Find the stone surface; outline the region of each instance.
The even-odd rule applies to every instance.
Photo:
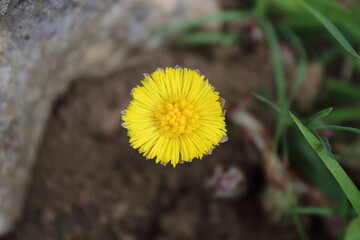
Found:
[[[169,1],[153,0],[105,0],[101,1],[83,0],[62,1],[58,0],[43,1],[39,0],[28,1],[16,0],[0,0],[0,235],[4,234],[10,230],[20,213],[25,190],[36,155],[36,151],[48,114],[53,102],[68,86],[73,80],[95,78],[111,73],[126,65],[129,56],[136,51],[150,51],[160,46],[164,41],[157,35],[153,33],[155,29],[165,24],[174,23],[190,17],[217,11],[217,6],[214,1],[206,0],[173,0]]]
[[[0,0],[0,16],[3,16],[5,14],[10,3],[10,0]]]

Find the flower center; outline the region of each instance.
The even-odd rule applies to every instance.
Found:
[[[192,132],[198,128],[199,124],[199,116],[195,110],[194,110],[192,105],[184,100],[172,99],[159,104],[155,112],[155,118],[158,123],[159,129],[166,134],[171,136],[175,136],[183,134],[188,134]]]

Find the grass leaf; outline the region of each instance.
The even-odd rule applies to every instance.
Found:
[[[308,124],[312,122],[316,119],[323,118],[327,116],[332,112],[333,108],[331,107],[329,108],[327,108],[319,111],[314,114],[308,118],[305,122],[305,124]]]
[[[345,197],[347,202],[348,202],[346,197],[344,193],[335,179],[325,166],[323,162],[319,161],[318,157],[306,140],[302,135],[301,132],[295,132],[290,135],[289,143],[291,147],[290,151],[292,154],[291,159],[292,163],[297,169],[301,171],[304,176],[312,182],[334,202],[335,202],[337,206],[342,206],[343,201],[342,201]]]
[[[285,81],[284,70],[282,64],[280,49],[279,42],[274,29],[272,25],[269,21],[265,20],[264,19],[261,23],[262,28],[267,38],[270,50],[272,62],[273,62],[275,74],[275,78],[277,93],[277,97],[278,103],[280,106],[284,106],[285,100]]]
[[[287,38],[291,44],[298,54],[298,61],[297,68],[295,74],[293,83],[291,87],[289,100],[288,105],[289,106],[296,95],[298,90],[300,87],[304,79],[306,71],[307,63],[307,57],[305,49],[300,39],[294,31],[286,24],[280,24],[279,27],[282,32]]]
[[[352,84],[339,80],[327,77],[327,78],[324,79],[324,87],[329,90],[337,94],[345,95],[344,96],[344,97],[349,98],[356,100],[360,99],[360,86],[356,84]]]
[[[302,1],[303,4],[308,11],[322,23],[322,24],[329,32],[339,43],[345,50],[355,57],[359,59],[360,59],[360,57],[350,44],[345,38],[342,34],[337,28],[328,18],[315,8],[310,5],[306,2]]]
[[[268,20],[264,19],[261,22],[261,26],[267,38],[269,46],[275,74],[275,80],[277,95],[277,102],[281,109],[285,110],[288,106],[286,96],[285,90],[286,92],[285,81],[285,75],[282,63],[280,48],[278,39],[274,28]],[[280,139],[282,137],[287,125],[286,116],[280,115],[277,123],[273,145],[273,149],[274,153],[277,150]]]
[[[264,17],[265,14],[268,1],[269,0],[257,0],[253,11],[254,11],[255,16],[256,16],[260,19]]]
[[[331,152],[331,147],[327,138],[319,136],[319,140],[322,145],[329,156],[333,157],[332,150]]]
[[[333,125],[330,125],[326,126],[316,126],[311,129],[318,130],[327,129],[331,129],[336,130],[348,131],[353,133],[360,134],[360,129],[349,127],[339,126]]]
[[[319,215],[328,216],[336,214],[334,210],[335,209],[324,207],[302,207],[296,206],[298,207],[293,207],[291,210],[292,213],[301,214],[308,214]]]
[[[180,23],[168,25],[157,30],[157,33],[164,35],[176,34],[177,33],[187,31],[201,26],[205,24],[207,24],[211,22],[220,22],[218,23],[229,22],[239,20],[247,18],[249,14],[248,12],[235,10],[236,11],[223,11],[218,13],[205,15],[203,16],[187,20],[180,22]]]
[[[294,34],[293,38],[294,38],[292,42],[298,42],[294,44],[298,50],[299,54],[299,57],[297,69],[295,73],[294,81],[291,88],[290,96],[290,100],[293,100],[295,97],[297,93],[305,78],[306,71],[307,67],[307,63],[306,54],[303,46],[302,45],[301,41],[297,38],[295,34]]]
[[[278,106],[265,97],[255,92],[253,93],[256,98],[270,107],[277,113],[280,115],[286,116],[286,112],[283,110]]]
[[[227,46],[232,44],[238,40],[240,36],[240,33],[238,32],[225,33],[219,32],[208,32],[202,31],[204,32],[200,32],[190,33],[186,34],[179,39],[179,43],[186,44],[218,44],[222,45]]]
[[[353,220],[349,225],[346,231],[346,232],[344,240],[359,240],[360,238],[360,218]]]
[[[360,215],[360,193],[358,189],[337,161],[333,157],[328,155],[326,151],[319,141],[290,111],[289,114],[293,120],[310,145],[326,166],[330,171],[337,181],[353,206],[359,217]]]
[[[299,214],[293,213],[292,214],[292,220],[296,230],[297,230],[298,233],[301,240],[311,240],[307,233],[306,232],[304,227],[298,215]]]
[[[334,110],[331,115],[328,116],[326,120],[331,123],[334,124],[336,124],[348,121],[356,121],[360,119],[360,106],[356,106],[352,107],[343,107],[334,109]]]

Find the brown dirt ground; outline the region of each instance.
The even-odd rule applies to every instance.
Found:
[[[140,82],[143,72],[151,72],[160,67],[179,65],[199,70],[204,74],[227,101],[226,108],[230,108],[235,104],[244,104],[259,117],[263,116],[270,120],[267,113],[253,103],[252,92],[260,88],[271,89],[272,75],[266,52],[249,54],[231,48],[226,50],[187,51],[177,50],[139,56],[129,59],[128,67],[106,78],[81,81],[77,81],[57,102],[50,117],[38,155],[23,214],[14,232],[4,239],[28,240],[113,239],[135,240],[140,239],[172,240],[181,239],[247,239],[267,240],[276,239],[297,239],[294,230],[274,227],[267,222],[267,218],[261,209],[258,198],[263,186],[262,173],[258,161],[254,160],[254,154],[244,150],[240,129],[228,122],[229,141],[221,145],[209,157],[176,167],[156,165],[152,160],[147,161],[135,150],[130,147],[125,130],[120,128],[119,110],[125,108],[130,100],[129,91]],[[217,165],[235,166],[243,170],[247,178],[247,191],[239,196],[231,199],[218,199],[213,197],[212,190],[206,188],[205,183]]]

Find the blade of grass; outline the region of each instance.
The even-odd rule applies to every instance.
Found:
[[[286,116],[287,115],[285,111],[283,110],[278,106],[265,97],[255,92],[253,93],[256,98],[267,105],[274,110],[274,111],[280,115]]]
[[[334,124],[336,124],[348,121],[355,121],[360,119],[360,108],[359,106],[355,106],[353,107],[349,107],[337,108],[333,110],[332,114],[328,116],[326,120],[331,123]]]
[[[299,38],[292,29],[291,29],[285,24],[281,24],[278,26],[281,31],[287,38],[298,54],[298,58],[299,58],[297,67],[294,79],[294,83],[292,85],[290,93],[290,97],[288,100],[286,109],[290,106],[291,102],[291,101],[295,96],[304,79],[306,67],[307,65],[307,58],[305,49],[300,39]],[[278,75],[275,75],[275,77],[280,79],[279,81],[283,81],[285,80],[280,80],[285,77],[283,77]],[[277,59],[276,61],[281,63],[281,59]],[[285,75],[283,74],[279,73],[281,74],[279,75]],[[274,61],[275,63],[275,59],[274,57]],[[284,72],[283,69],[282,72]]]
[[[223,11],[218,13],[212,14],[210,14],[203,16],[187,20],[177,24],[172,24],[158,29],[156,33],[163,35],[168,35],[186,31],[203,25],[212,22],[217,22],[221,23],[234,21],[244,19],[248,17],[249,13],[245,11],[241,11],[235,10],[237,11]]]
[[[339,200],[340,200],[338,205],[337,210],[342,220],[342,229],[346,230],[345,229],[346,225],[349,221],[351,217],[352,219],[353,217],[352,215],[354,210],[349,204],[349,202],[347,199],[345,195],[341,195]],[[353,216],[356,216],[356,212],[355,215]]]
[[[192,44],[190,45],[199,44],[219,44],[225,46],[231,45],[232,44],[237,41],[240,37],[240,33],[238,32],[225,33],[219,32],[197,32],[193,33],[189,33],[181,37],[178,42],[181,44]]]
[[[354,61],[354,67],[356,72],[359,73],[360,73],[360,61]]]
[[[279,145],[280,139],[284,137],[284,133],[289,124],[286,117],[279,116],[281,117],[278,120],[275,132],[275,134],[272,149],[273,152],[275,153],[277,150]]]
[[[307,234],[299,218],[298,214],[294,213],[292,215],[292,220],[295,227],[299,235],[301,240],[310,240],[310,238]]]
[[[261,25],[267,38],[270,50],[270,52],[273,64],[274,65],[275,77],[277,93],[277,99],[278,103],[280,106],[284,106],[285,100],[285,80],[284,71],[282,65],[279,42],[274,29],[271,23],[267,20],[262,20]]]
[[[289,114],[293,120],[312,148],[330,171],[339,184],[349,200],[353,206],[358,215],[360,216],[360,193],[356,186],[343,169],[340,165],[333,157],[329,156],[324,148],[319,141],[290,111]]]
[[[349,225],[346,231],[346,233],[344,239],[345,240],[356,240],[360,239],[360,218],[353,220]]]
[[[261,26],[267,38],[270,50],[271,57],[274,67],[275,76],[275,80],[277,92],[277,101],[281,109],[285,110],[287,107],[287,102],[285,92],[285,76],[282,64],[279,42],[276,34],[275,30],[272,25],[268,20],[264,19],[261,22]],[[273,153],[277,150],[280,139],[283,133],[286,128],[286,117],[279,115],[279,118],[277,122],[273,144]]]
[[[334,210],[335,209],[324,207],[302,207],[298,206],[291,209],[291,212],[297,214],[307,214],[320,215],[327,216],[334,215],[336,214]]]
[[[280,117],[279,116],[279,121],[277,125],[275,136],[275,139],[273,143],[273,150],[277,149],[278,144],[280,137],[281,133],[283,137],[283,157],[285,160],[288,159],[288,151],[287,138],[286,134],[282,134],[284,132],[285,126],[287,126],[290,122],[290,120],[288,116],[285,111],[275,104],[268,99],[254,92],[254,94],[256,98],[272,108]]]
[[[311,116],[305,121],[305,125],[306,125],[312,122],[316,119],[323,118],[327,116],[332,112],[333,108],[331,107],[329,108],[328,108],[321,110],[317,112]]]
[[[262,19],[265,15],[267,5],[268,1],[269,0],[258,0],[257,2],[256,0],[255,6],[253,11],[255,16],[259,18],[260,19]]]
[[[307,65],[306,55],[300,55],[299,57],[299,61],[297,69],[295,75],[294,81],[290,91],[290,101],[292,101],[295,97],[305,77],[305,76]]]
[[[291,44],[298,54],[298,61],[297,68],[295,74],[293,83],[291,87],[289,99],[287,99],[284,110],[289,108],[299,89],[304,79],[307,65],[307,58],[305,49],[301,41],[292,29],[285,24],[280,25],[280,29],[287,38]],[[287,162],[289,158],[288,156],[289,154],[288,134],[284,131],[282,139],[283,157]]]
[[[343,49],[338,45],[332,45],[334,46],[330,46],[325,52],[319,54],[319,52],[317,55],[315,59],[316,63],[317,62],[323,63],[321,64],[325,66],[327,65],[337,57],[338,57],[343,54]]]
[[[358,25],[359,27],[360,19],[359,10],[356,8],[347,8],[341,5],[339,1],[331,0],[313,0],[311,1],[307,0],[308,4],[310,4],[320,12],[326,13],[326,16],[333,24],[338,26],[347,33],[348,39],[354,42],[358,42],[359,38]],[[302,1],[293,1],[275,0],[270,1],[274,7],[272,9],[273,11],[280,10],[280,13],[287,13],[287,18],[286,22],[289,26],[297,28],[305,29],[314,28],[312,29],[318,28],[323,26],[321,22],[315,17],[308,17],[312,14],[307,11],[303,11]]]
[[[333,125],[329,125],[327,126],[315,126],[311,129],[316,130],[328,129],[337,130],[348,131],[353,133],[360,134],[360,129],[349,127],[339,126]]]
[[[327,153],[330,157],[334,157],[333,156],[332,152],[331,147],[327,138],[319,136],[318,137],[320,142],[323,147]]]
[[[307,58],[305,49],[300,39],[299,38],[291,28],[286,24],[280,24],[280,29],[287,38],[292,46],[294,47],[298,54],[298,64],[293,83],[291,87],[289,100],[288,107],[289,107],[304,79],[305,74],[307,65]]]
[[[355,84],[351,84],[346,82],[331,78],[327,77],[324,80],[324,86],[325,88],[335,92],[343,95],[347,97],[347,98],[351,98],[355,100],[356,100],[360,99],[360,86]]]
[[[349,17],[350,11],[350,10],[342,6],[335,1],[330,0],[316,0],[311,2],[314,6],[322,10],[331,11],[330,16],[335,16],[339,15],[344,18]],[[276,0],[272,0],[272,2],[276,7],[280,7],[283,12],[287,12],[289,13],[296,14],[303,13],[303,11],[301,8],[301,2],[297,1],[290,1]]]
[[[288,163],[289,161],[289,152],[288,135],[286,131],[283,133],[282,142],[282,156],[284,160],[285,163]]]
[[[310,5],[306,2],[306,1],[302,0],[301,1],[305,7],[318,21],[322,23],[322,24],[329,32],[338,42],[346,51],[355,57],[359,59],[360,59],[360,57],[350,44],[345,38],[342,34],[337,28],[328,18],[315,8]]]
[[[346,33],[346,35],[352,38],[352,42],[359,42],[360,40],[360,32],[358,27],[359,23],[359,21],[354,21],[354,19],[349,20],[351,21],[347,21],[342,23],[342,27]],[[359,14],[359,13],[360,12],[356,13]]]
[[[340,206],[342,198],[346,198],[344,193],[335,179],[325,166],[323,162],[319,161],[318,157],[311,147],[307,142],[305,138],[303,138],[301,132],[293,132],[290,136],[289,143],[291,147],[292,157],[291,155],[292,164],[298,168],[306,178],[312,182],[334,202]]]

